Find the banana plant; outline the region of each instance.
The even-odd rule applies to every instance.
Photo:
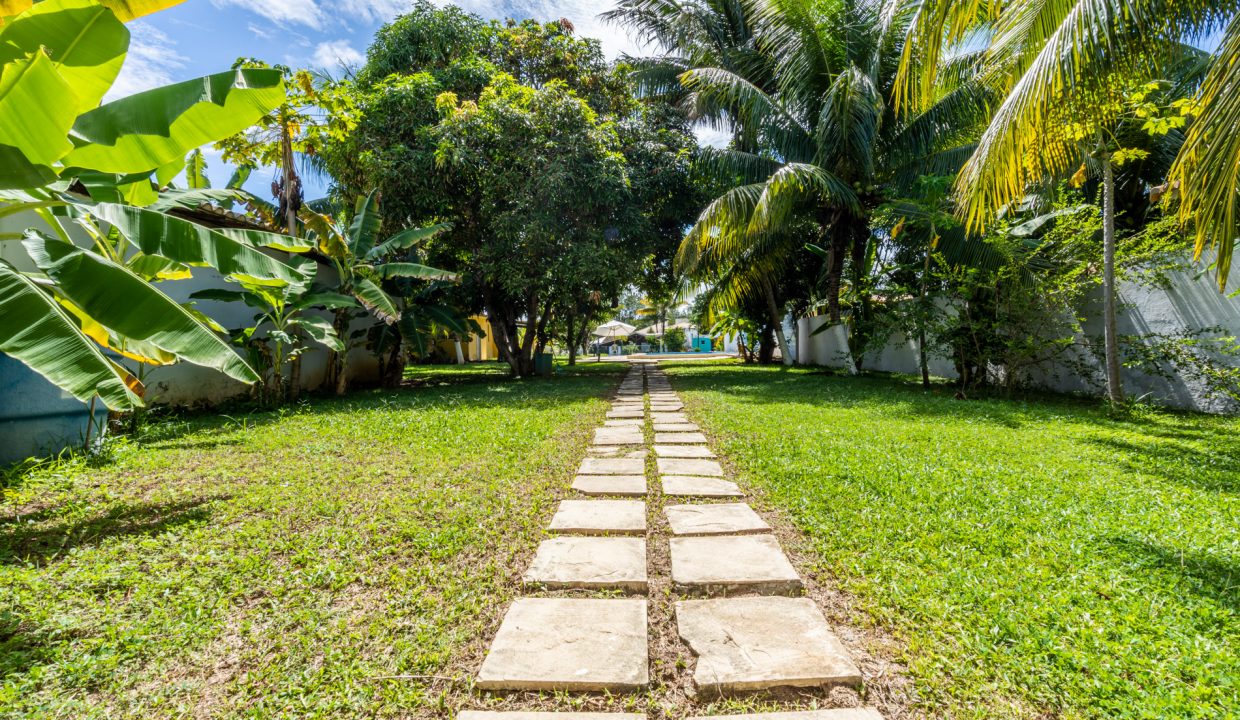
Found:
[[[194,267],[210,266],[237,280],[277,288],[305,281],[302,273],[260,252],[275,234],[212,230],[146,206],[159,200],[157,191],[182,170],[188,151],[245,129],[284,99],[281,74],[274,70],[241,69],[151,90],[100,105],[125,62],[131,35],[123,22],[175,4],[180,0],[0,0],[0,116],[21,121],[0,123],[0,217],[10,229],[18,218],[29,218],[31,226],[0,232],[0,242],[20,242],[34,271],[0,260],[0,351],[10,354],[83,402],[97,396],[114,411],[141,407],[141,382],[115,359],[115,354],[154,365],[181,360],[213,368],[248,384],[260,379],[195,309],[177,304],[153,284],[155,280],[187,277]],[[70,233],[76,227],[86,232],[90,246],[76,245]],[[91,200],[77,193],[84,187]]]
[[[456,280],[455,274],[418,263],[388,260],[399,253],[406,253],[417,244],[430,238],[451,227],[445,224],[407,230],[380,241],[382,220],[379,213],[377,191],[372,191],[366,196],[357,200],[351,221],[346,228],[334,219],[303,206],[300,217],[308,231],[307,239],[314,243],[319,253],[328,258],[336,269],[339,278],[338,291],[356,298],[364,309],[386,325],[396,325],[402,317],[397,300],[383,288],[384,282],[404,278],[431,280]],[[329,382],[334,380],[337,394],[344,394],[347,382],[345,367],[348,352],[336,352],[329,370]],[[336,330],[341,336],[345,333],[353,316],[351,309],[341,308],[336,310]]]
[[[334,309],[359,307],[354,297],[319,288],[309,289],[303,285],[288,285],[278,288],[243,282],[241,289],[206,289],[195,292],[190,296],[192,300],[211,300],[225,302],[241,302],[257,310],[252,325],[232,331],[234,342],[245,347],[253,364],[260,366],[268,401],[280,403],[291,393],[294,400],[300,387],[299,369],[301,356],[308,348],[307,339],[337,352],[343,351],[344,345],[330,321],[309,311],[317,308]],[[314,260],[301,258],[308,270],[313,270]],[[286,386],[286,366],[292,367]]]

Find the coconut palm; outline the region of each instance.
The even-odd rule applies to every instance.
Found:
[[[984,58],[988,83],[1005,97],[958,182],[957,195],[971,228],[982,227],[1001,208],[1022,197],[1029,186],[1045,178],[1070,174],[1079,165],[1079,139],[1055,126],[1063,117],[1057,110],[1070,106],[1075,113],[1089,111],[1094,122],[1117,119],[1124,109],[1112,103],[1096,103],[1121,80],[1137,77],[1159,78],[1184,57],[1184,43],[1224,30],[1211,70],[1188,111],[1194,118],[1170,177],[1179,184],[1181,219],[1195,224],[1197,257],[1211,244],[1219,254],[1216,274],[1220,290],[1225,288],[1237,233],[1237,189],[1240,178],[1240,68],[1234,60],[1240,50],[1240,3],[1235,0],[1084,0],[1056,3],[1022,0],[988,3],[941,0],[890,0],[889,13],[915,12],[907,31],[897,91],[898,105],[914,112],[924,101],[929,67],[950,48],[986,31],[992,38]]]
[[[685,58],[747,59],[729,66],[697,66],[679,75],[694,116],[732,125],[735,130],[731,148],[704,152],[701,165],[718,179],[735,186],[709,204],[683,242],[678,259],[680,269],[689,277],[712,274],[732,285],[732,290],[715,295],[722,303],[748,293],[764,296],[777,329],[781,325],[775,287],[781,266],[808,241],[827,248],[827,306],[832,322],[841,320],[840,289],[846,263],[860,273],[870,238],[869,217],[889,190],[909,185],[921,175],[951,173],[973,150],[971,142],[986,117],[988,92],[975,76],[976,53],[960,53],[940,68],[932,100],[918,111],[898,118],[888,100],[899,68],[908,11],[884,16],[878,4],[848,0],[739,0],[752,36],[751,46],[767,60],[759,63],[742,54],[698,52],[701,42],[680,53]],[[782,332],[777,335],[786,362],[793,361]]]
[[[981,13],[977,4],[933,0],[915,3],[916,14],[908,29],[896,93],[898,104],[911,112],[925,104],[926,59],[937,59],[944,49],[986,30],[992,38],[983,55],[983,75],[990,88],[1005,98],[959,176],[955,194],[969,230],[981,230],[997,212],[1021,199],[1030,187],[1092,167],[1101,178],[1104,225],[1103,286],[1105,363],[1108,399],[1113,403],[1123,402],[1116,320],[1115,265],[1115,172],[1125,155],[1116,130],[1132,119],[1134,93],[1140,93],[1145,80],[1181,73],[1197,53],[1182,42],[1221,26],[1240,7],[1240,3],[1094,0],[1071,3],[1048,3],[1018,0],[991,5],[989,13]],[[1240,102],[1236,101],[1240,78],[1233,59],[1240,46],[1240,20],[1233,16],[1213,68],[1199,94],[1195,122],[1171,173],[1180,186],[1182,220],[1196,222],[1196,258],[1211,242],[1218,246],[1217,274],[1220,290],[1225,287],[1236,234],[1237,180],[1240,169],[1240,147],[1235,130],[1240,121]],[[888,10],[896,12],[911,5],[905,0],[893,0]],[[920,72],[910,66],[920,60]]]

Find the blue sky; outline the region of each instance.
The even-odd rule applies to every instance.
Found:
[[[129,57],[108,99],[228,69],[236,58],[246,56],[296,67],[309,67],[340,75],[343,68],[360,66],[373,34],[379,27],[411,6],[409,0],[188,0],[182,4],[129,24],[132,35]],[[596,16],[614,6],[611,0],[503,0],[499,2],[463,0],[452,3],[486,18],[570,19],[581,36],[599,38],[608,57],[639,49],[622,29],[603,23]],[[232,171],[213,150],[208,152],[208,174],[215,186],[224,185]],[[269,192],[271,172],[256,171],[246,187],[264,198]],[[306,197],[320,197],[326,188],[307,179]]]

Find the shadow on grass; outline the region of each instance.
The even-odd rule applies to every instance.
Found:
[[[1197,433],[1178,434],[1166,432],[1156,432],[1142,428],[1138,431],[1151,438],[1086,437],[1082,439],[1104,450],[1109,462],[1127,473],[1157,476],[1165,481],[1205,491],[1234,494],[1240,493],[1240,438],[1219,432],[1201,440],[1208,451],[1176,441],[1186,438],[1197,439]],[[1186,473],[1190,467],[1195,469]]]
[[[97,517],[45,525],[45,521],[55,517],[55,509],[46,509],[35,513],[6,518],[0,521],[0,564],[24,564],[47,565],[61,555],[77,548],[96,546],[111,538],[142,535],[153,536],[172,528],[207,520],[210,515],[207,505],[218,500],[226,500],[229,496],[212,496],[174,502],[119,506]]]
[[[1109,544],[1128,557],[1143,569],[1154,569],[1173,573],[1183,580],[1182,586],[1197,595],[1212,600],[1234,612],[1240,610],[1240,558],[1226,556],[1197,550],[1187,551],[1155,544],[1143,539],[1129,536],[1109,539]]]

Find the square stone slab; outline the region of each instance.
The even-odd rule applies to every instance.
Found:
[[[615,419],[634,418],[644,418],[644,410],[639,407],[632,409],[625,408],[609,410],[606,414],[607,418]]]
[[[706,437],[701,432],[678,432],[674,433],[655,433],[655,442],[661,444],[703,444],[707,443]]]
[[[623,446],[601,446],[595,445],[587,448],[587,455],[591,457],[620,457],[627,447]]]
[[[555,589],[622,589],[642,592],[647,589],[646,546],[644,538],[612,537],[561,537],[542,541],[532,562],[523,577],[525,583]]]
[[[717,594],[741,592],[753,592],[767,594],[796,594],[802,587],[801,580],[772,535],[754,536],[674,537],[669,541],[673,584],[677,591],[701,594]]]
[[[522,598],[512,602],[479,672],[476,685],[481,689],[612,691],[644,689],[648,684],[647,627],[646,599],[596,599]]]
[[[641,428],[644,424],[644,418],[630,418],[628,419],[609,419],[604,421],[603,426],[606,427],[632,427]]]
[[[716,460],[695,459],[658,458],[656,462],[660,475],[686,475],[716,477],[722,477],[724,473],[720,464]]]
[[[771,528],[747,503],[721,503],[719,504],[692,504],[670,505],[665,507],[664,511],[674,535],[682,536],[691,535],[736,535],[768,532]]]
[[[645,473],[645,461],[641,458],[587,458],[582,461],[578,474],[595,475],[637,475]]]
[[[838,708],[814,710],[747,714],[720,716],[699,716],[687,718],[689,720],[884,720],[883,716],[876,710],[872,708]]]
[[[689,423],[687,416],[682,413],[656,412],[651,412],[651,421],[655,423]]]
[[[716,695],[775,687],[806,687],[836,684],[861,684],[860,672],[814,602],[808,598],[748,597],[677,602],[675,611],[679,635],[697,656],[694,678],[695,685],[702,693]]]
[[[646,514],[644,501],[626,500],[589,499],[591,500],[562,500],[549,526],[549,530],[553,532],[589,535],[640,535],[645,533],[646,525]]]
[[[661,480],[663,494],[668,496],[717,498],[740,497],[744,495],[734,482],[717,478],[682,476],[670,476],[663,476]]]
[[[655,445],[654,450],[657,457],[674,458],[713,458],[717,456],[705,445]]]
[[[595,445],[639,445],[644,443],[644,436],[640,427],[618,428],[601,427],[595,429],[593,443]]]
[[[456,716],[456,720],[646,720],[646,715],[630,713],[578,712],[500,711],[459,711]],[[838,720],[848,720],[846,717]]]
[[[652,426],[655,432],[675,433],[686,432],[699,432],[700,429],[698,425],[691,423],[656,423]]]
[[[594,475],[577,476],[572,486],[573,489],[587,495],[644,496],[647,488],[645,475],[620,475],[616,476]]]

